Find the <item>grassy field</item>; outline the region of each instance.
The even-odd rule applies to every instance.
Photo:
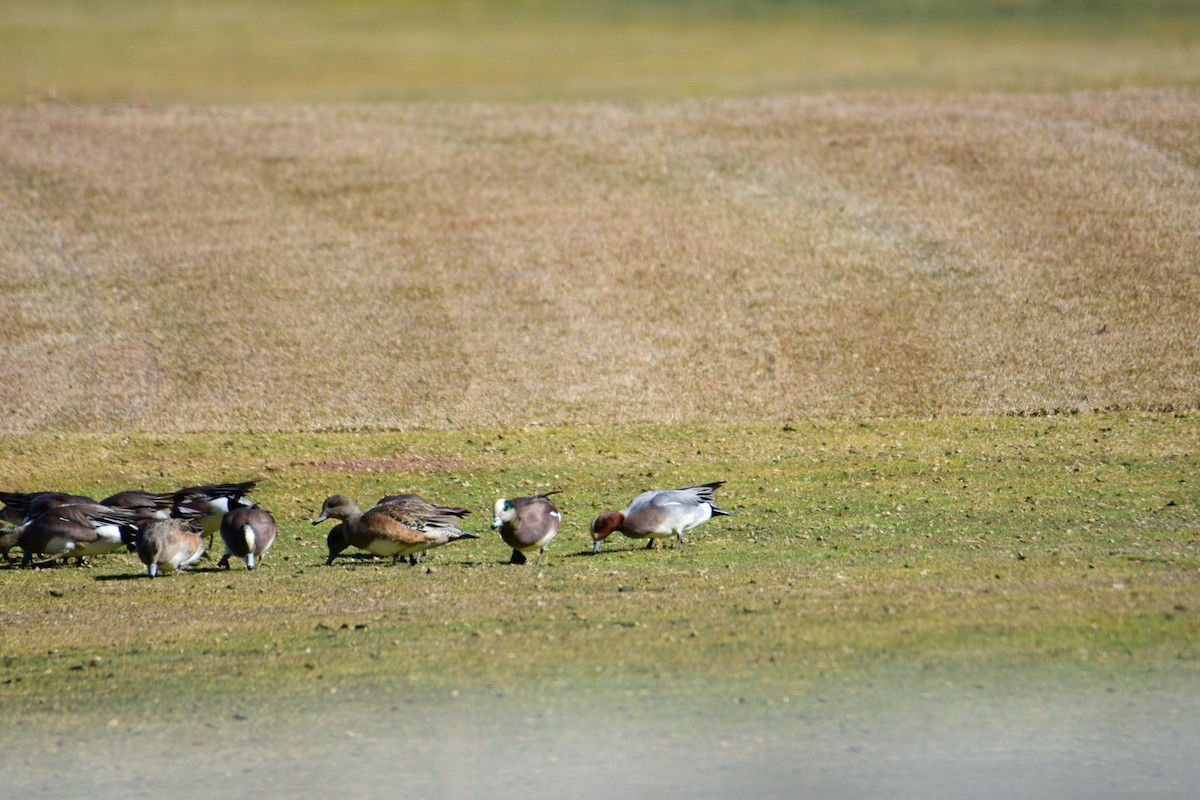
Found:
[[[1200,203],[1200,96],[1191,89],[1045,95],[859,95],[647,104],[439,105],[0,111],[0,339],[1,431],[365,430],[720,420],[731,422],[863,415],[1028,414],[1098,410],[1188,410],[1200,400],[1197,208]]]
[[[0,488],[88,493],[258,478],[257,499],[280,519],[280,539],[257,572],[213,567],[151,582],[133,555],[99,557],[92,568],[0,569],[0,783],[20,798],[432,796],[508,798],[613,797],[1190,798],[1200,780],[1200,492],[1200,269],[1200,8],[1181,0],[925,0],[638,2],[76,2],[0,3]],[[368,502],[401,490],[472,508],[478,540],[447,546],[418,568],[349,556],[325,568],[324,527],[309,524],[328,493]],[[637,549],[619,537],[592,557],[587,523],[642,490],[721,480],[725,516],[697,530],[683,551]],[[487,522],[495,497],[562,488],[563,531],[543,565],[516,568]]]
[[[261,572],[217,571],[211,563],[194,574],[150,582],[134,555],[97,558],[94,569],[6,570],[1,585],[8,711],[52,703],[68,710],[115,713],[98,695],[102,685],[122,709],[137,701],[140,675],[221,689],[260,679],[296,694],[341,680],[378,689],[377,680],[402,668],[395,690],[425,695],[478,686],[533,694],[545,687],[583,685],[604,669],[607,682],[665,692],[725,691],[763,701],[807,694],[825,671],[857,673],[885,667],[915,674],[931,669],[962,679],[987,665],[1001,676],[1031,667],[1074,670],[1100,681],[1153,672],[1190,675],[1200,666],[1196,585],[1200,569],[1196,475],[1200,433],[1191,415],[1091,415],[1037,420],[968,418],[939,421],[803,422],[793,426],[660,426],[409,434],[7,437],[4,486],[60,486],[101,497],[128,485],[164,490],[205,477],[262,480],[256,495],[281,521],[280,539]],[[475,510],[469,525],[482,539],[445,547],[417,568],[349,557],[324,568],[326,526],[310,526],[325,496],[338,491],[366,502],[406,488]],[[718,496],[735,515],[708,523],[682,551],[646,550],[618,536],[593,558],[586,526],[594,516],[645,489],[715,480],[729,480]],[[494,498],[560,488],[565,525],[545,565],[507,566],[508,549],[487,528]],[[76,674],[96,658],[105,666]],[[353,647],[323,647],[350,637]],[[218,657],[180,660],[199,651]],[[47,460],[48,449],[72,453]],[[736,667],[722,655],[737,649]]]
[[[37,777],[35,743],[96,729],[162,758],[158,737],[194,739],[197,762],[226,777],[239,748],[257,748],[249,764],[269,771],[288,763],[327,790],[341,784],[328,773],[310,774],[300,751],[315,747],[332,759],[391,753],[405,737],[452,736],[464,750],[443,764],[408,765],[412,779],[442,786],[456,768],[476,776],[513,769],[547,793],[546,775],[578,768],[592,781],[613,750],[589,736],[629,736],[652,759],[671,741],[708,751],[721,787],[748,767],[735,753],[813,767],[864,746],[896,754],[911,746],[894,725],[924,727],[925,747],[906,756],[901,779],[947,792],[961,788],[941,762],[1024,765],[1039,792],[1047,764],[1027,762],[1030,724],[1099,756],[1098,730],[1120,738],[1106,763],[1079,776],[1082,785],[1133,786],[1128,760],[1160,772],[1146,784],[1153,796],[1173,796],[1190,774],[1176,751],[1193,742],[1200,633],[1200,499],[1194,486],[1200,431],[1192,415],[1089,414],[1069,417],[797,422],[793,425],[657,425],[353,434],[5,436],[1,478],[7,486],[61,486],[98,495],[130,484],[165,489],[200,478],[262,478],[258,497],[282,522],[279,541],[258,572],[217,571],[210,560],[189,574],[149,581],[132,555],[98,558],[94,569],[0,570],[0,685],[19,787],[37,797],[75,786]],[[309,525],[325,495],[337,490],[362,500],[409,488],[476,511],[469,524],[482,538],[442,548],[418,568],[350,557],[324,568],[324,529]],[[736,513],[699,528],[684,549],[645,551],[619,539],[591,557],[587,523],[647,487],[680,485],[723,478],[722,505]],[[542,566],[510,567],[502,542],[485,528],[495,496],[563,488],[564,529]],[[134,783],[151,791],[159,779],[117,758],[103,771],[107,744],[82,757],[117,792]],[[668,793],[701,789],[685,758],[653,779],[644,766],[621,767],[623,780],[676,780]],[[830,790],[814,772],[800,779],[776,764],[757,774],[771,795],[785,779]],[[581,762],[556,767],[512,753],[540,746]],[[174,789],[200,796],[212,786],[198,775]],[[385,792],[385,778],[358,777],[367,792]],[[1044,757],[1057,768],[1060,738],[1045,743]],[[808,748],[817,740],[839,742],[837,754]],[[500,738],[481,753],[477,737]]]

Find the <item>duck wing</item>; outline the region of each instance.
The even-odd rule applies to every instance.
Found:
[[[436,515],[451,516],[459,518],[465,517],[471,513],[469,509],[456,507],[449,507],[435,504],[416,494],[399,494],[382,497],[375,507],[387,505],[400,505],[416,513],[427,515]]]
[[[401,505],[390,504],[383,506],[378,506],[367,511],[352,527],[351,533],[356,537],[377,538],[384,538],[404,544],[422,544],[429,540],[425,531],[428,521]]]
[[[145,523],[161,516],[166,516],[174,504],[174,493],[151,493],[139,490],[126,490],[115,494],[103,499],[100,503],[111,508],[123,508],[135,512],[139,522]]]

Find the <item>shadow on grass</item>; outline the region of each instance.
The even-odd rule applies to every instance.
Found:
[[[589,549],[558,556],[564,558],[593,557],[600,557],[607,554],[650,553],[660,553],[667,552],[671,553],[682,552],[685,548],[677,548],[666,546],[649,548],[642,544],[633,544],[632,546],[624,547],[615,546],[602,548],[600,552],[596,553]]]
[[[169,579],[186,574],[223,573],[229,572],[230,570],[214,565],[190,568],[178,571],[163,571],[154,579]],[[101,575],[95,576],[94,581],[120,581],[144,579],[150,578],[144,570],[135,572],[112,575]]]
[[[398,569],[408,568],[417,571],[424,571],[425,568],[435,566],[435,564],[422,560],[413,565],[405,558],[394,560],[389,557],[377,556],[366,553],[347,555],[340,555],[329,565],[323,560],[316,566],[338,566],[349,567],[354,569],[365,568],[372,565],[394,567]],[[477,566],[482,562],[468,560],[445,563],[466,567]]]

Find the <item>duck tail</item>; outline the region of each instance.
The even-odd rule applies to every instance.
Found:
[[[693,486],[687,489],[694,492],[707,500],[711,500],[716,489],[720,488],[725,482],[723,480],[710,483]]]
[[[721,515],[730,515],[733,513],[718,508],[715,504],[714,491],[726,482],[722,480],[696,486],[689,488],[700,500],[710,506],[714,516]]]

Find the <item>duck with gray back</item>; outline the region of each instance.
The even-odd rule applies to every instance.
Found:
[[[0,520],[13,525],[20,525],[50,507],[63,504],[96,503],[92,498],[85,496],[53,491],[24,493],[16,492],[0,492],[0,502],[4,503],[4,508],[0,510]]]
[[[20,545],[21,538],[37,518],[47,511],[60,506],[85,504],[94,507],[95,501],[89,497],[59,492],[49,491],[24,493],[0,492],[0,499],[5,505],[0,512],[0,519],[14,527],[5,528],[0,535],[0,550],[9,561],[9,551],[14,547]],[[23,560],[24,565],[28,565],[30,557],[27,555]]]
[[[602,543],[610,534],[618,531],[631,539],[648,539],[646,549],[653,548],[655,539],[674,536],[677,549],[682,547],[684,534],[716,516],[732,514],[716,507],[714,493],[725,481],[671,490],[655,490],[644,492],[633,499],[624,511],[606,511],[596,517],[591,526],[594,554],[600,552]]]
[[[411,493],[389,495],[381,498],[375,506],[380,506],[392,504],[402,504],[414,512],[429,515],[446,515],[461,518],[468,516],[471,512],[465,508],[443,506],[430,502],[420,495]]]

